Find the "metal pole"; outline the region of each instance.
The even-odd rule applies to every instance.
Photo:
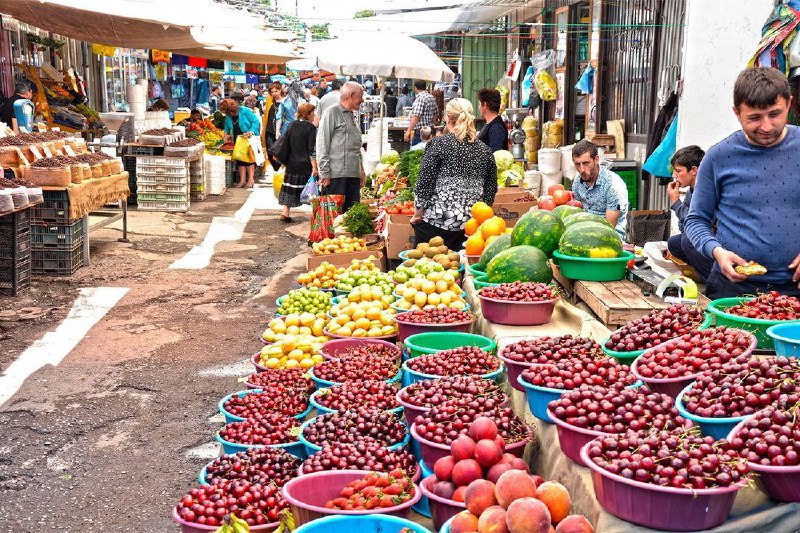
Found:
[[[381,77],[377,76],[378,83],[381,83],[380,113],[380,118],[379,122],[380,126],[379,137],[379,160],[382,156],[383,140],[384,110],[385,84],[381,82]]]

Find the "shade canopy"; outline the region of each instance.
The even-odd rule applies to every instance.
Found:
[[[451,69],[425,44],[407,35],[377,34],[352,35],[336,39],[315,42],[308,46],[306,56],[315,63],[318,68],[342,76],[371,75],[385,77],[409,78],[436,81],[452,81],[455,76]],[[287,66],[292,67],[291,61]]]
[[[158,49],[213,59],[225,59],[233,61],[281,62],[301,55],[291,42],[293,35],[289,32],[266,29],[263,19],[210,0],[0,0],[0,11],[19,20],[53,33],[89,42],[122,47]]]

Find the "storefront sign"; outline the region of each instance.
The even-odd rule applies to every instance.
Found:
[[[245,62],[233,62],[225,61],[225,70],[226,74],[233,75],[241,75],[245,74]]]
[[[198,79],[198,71],[196,67],[188,66],[186,68],[186,75],[187,79]]]
[[[225,74],[223,77],[223,81],[227,82],[231,82],[239,84],[243,84],[247,83],[246,79],[246,75],[242,74],[241,75],[237,75]]]
[[[117,48],[113,46],[102,45],[93,43],[92,46],[92,52],[98,55],[108,57],[112,57],[115,55]]]
[[[148,50],[146,49],[131,48],[130,50],[129,48],[129,55],[134,58],[143,59],[148,59],[149,57]]]

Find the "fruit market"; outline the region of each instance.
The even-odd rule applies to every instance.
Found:
[[[800,140],[800,0],[703,0],[624,0],[534,0],[522,3],[409,1],[405,3],[231,0],[132,1],[0,0],[0,356],[0,420],[6,437],[0,447],[0,523],[9,531],[496,533],[797,532],[800,528],[800,254],[796,237],[800,197],[794,173]]]

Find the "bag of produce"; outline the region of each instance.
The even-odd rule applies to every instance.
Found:
[[[235,143],[233,152],[232,159],[245,163],[255,163],[255,156],[253,152],[252,147],[248,139],[243,136],[238,136]]]

